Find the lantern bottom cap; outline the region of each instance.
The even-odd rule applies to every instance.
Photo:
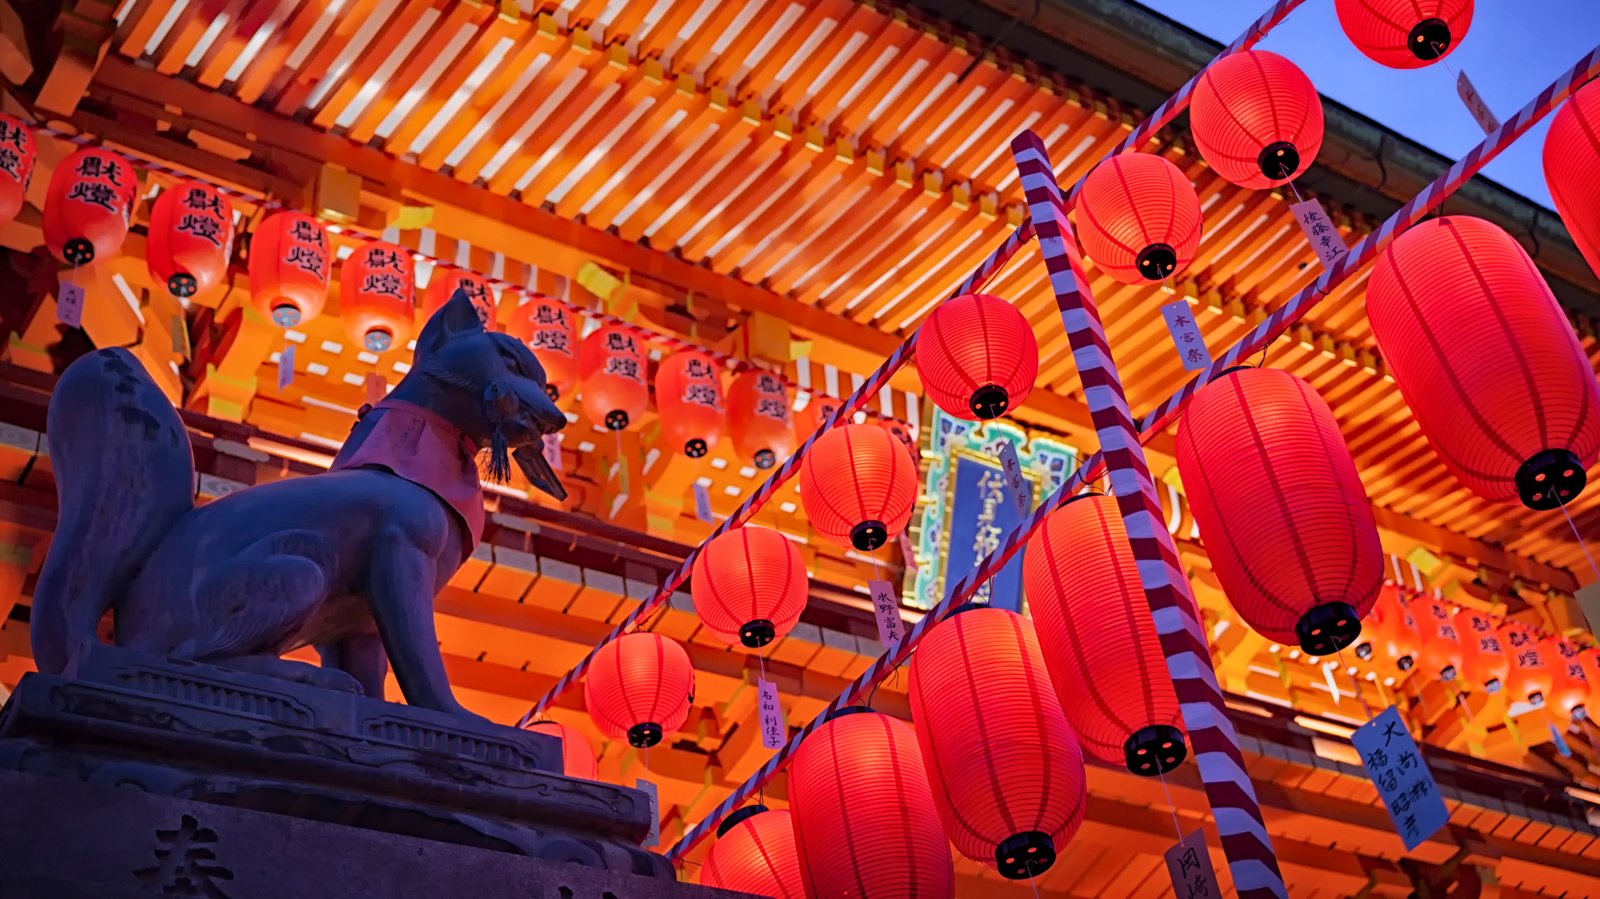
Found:
[[[1355,646],[1354,653],[1358,658],[1364,661],[1371,659],[1374,654],[1374,649],[1373,644],[1369,641],[1363,641]]]
[[[1457,677],[1458,671],[1455,665],[1448,665],[1440,670],[1440,679],[1444,681],[1452,681]]]
[[[717,837],[720,838],[741,822],[762,813],[769,811],[767,806],[757,803],[737,810],[728,815],[719,825],[716,832]]]
[[[663,736],[663,729],[659,724],[652,722],[645,722],[631,726],[627,732],[627,738],[630,745],[635,748],[650,748],[660,743]]]
[[[1404,671],[1408,671],[1414,666],[1415,661],[1413,656],[1408,654],[1400,657],[1396,660],[1396,665],[1399,670]]]
[[[1587,483],[1583,463],[1575,453],[1565,448],[1543,450],[1531,456],[1520,465],[1514,475],[1514,482],[1521,501],[1526,507],[1537,510],[1545,510],[1560,507],[1577,497]]]
[[[1361,631],[1360,619],[1353,606],[1340,600],[1320,604],[1301,616],[1294,629],[1303,651],[1316,656],[1331,655],[1355,642]]]
[[[626,411],[620,410],[613,410],[606,413],[604,417],[604,422],[605,426],[608,430],[617,431],[625,430],[629,425],[630,421],[630,416]]]
[[[289,327],[299,324],[302,319],[302,313],[297,306],[287,303],[283,303],[273,306],[271,314],[272,322],[281,327]]]
[[[544,388],[546,395],[552,402],[559,401],[561,393],[559,387],[554,384],[547,383]]]
[[[1174,725],[1148,725],[1132,733],[1124,742],[1125,758],[1128,770],[1132,773],[1143,776],[1155,776],[1167,773],[1179,766],[1187,756],[1187,750],[1182,732]]]
[[[79,237],[70,239],[64,242],[62,249],[62,257],[65,262],[75,266],[88,264],[94,260],[96,253],[93,243],[86,238]]]
[[[1544,694],[1540,691],[1534,691],[1529,693],[1527,699],[1530,705],[1537,707],[1543,707],[1545,700]]]
[[[1165,243],[1154,243],[1144,248],[1136,258],[1137,272],[1146,280],[1154,282],[1161,281],[1175,272],[1178,260],[1176,252],[1171,246]]]
[[[754,619],[743,624],[740,629],[740,643],[747,648],[759,648],[770,644],[777,636],[775,627],[771,621],[766,619]]]
[[[1499,692],[1503,686],[1502,681],[1498,678],[1492,678],[1485,682],[1484,687],[1486,692],[1491,694]]]
[[[852,528],[850,534],[850,541],[856,549],[865,552],[870,552],[884,545],[888,539],[887,526],[881,521],[869,520],[858,523]]]
[[[1008,879],[1015,880],[1028,879],[1046,872],[1056,861],[1056,853],[1051,836],[1039,831],[1026,831],[1014,835],[999,843],[996,849],[995,858],[999,873]]]
[[[1408,34],[1407,48],[1412,55],[1419,60],[1429,62],[1439,59],[1447,54],[1453,41],[1449,26],[1439,18],[1428,18],[1417,23]]]
[[[775,453],[770,449],[763,449],[754,453],[753,460],[754,464],[758,469],[767,470],[775,466],[777,458]]]
[[[1258,164],[1264,176],[1275,181],[1291,179],[1299,170],[1301,163],[1299,152],[1291,142],[1280,141],[1265,146],[1258,157]]]
[[[693,438],[685,442],[684,449],[685,455],[690,458],[701,458],[705,456],[709,450],[708,442],[701,438]]]
[[[187,298],[192,296],[197,292],[198,286],[197,280],[192,274],[180,272],[170,276],[167,280],[167,288],[174,297]]]
[[[973,391],[969,398],[969,410],[981,420],[992,420],[1004,414],[1009,408],[1010,397],[1006,388],[995,384],[986,384]]]
[[[393,346],[393,335],[389,330],[382,328],[372,328],[367,331],[363,338],[364,348],[371,352],[378,353],[385,352]]]

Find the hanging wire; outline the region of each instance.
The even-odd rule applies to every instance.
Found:
[[[1177,841],[1181,842],[1183,838],[1183,834],[1181,828],[1162,768],[1159,761],[1156,766],[1159,778],[1172,820]]]
[[[1354,694],[1363,709],[1366,717],[1369,721],[1373,718],[1373,714],[1361,688],[1360,681],[1349,671],[1342,654],[1342,647],[1336,651],[1340,667],[1344,670],[1352,685]]]
[[[1567,509],[1565,503],[1559,506],[1578,544],[1596,577],[1600,580],[1600,567],[1596,563]]]

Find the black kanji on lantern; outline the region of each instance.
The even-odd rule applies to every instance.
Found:
[[[764,398],[757,401],[756,410],[757,414],[776,419],[784,419],[786,415],[785,404],[780,400]]]
[[[219,197],[201,188],[189,188],[185,195],[184,204],[187,208],[199,212],[205,212],[213,214],[220,218],[224,216]]]
[[[606,336],[606,348],[611,351],[619,351],[636,352],[636,344],[632,336],[617,332],[609,332]]]
[[[120,167],[114,159],[104,159],[94,156],[85,156],[79,160],[76,173],[84,177],[103,178],[111,184],[121,186],[120,175]]]
[[[636,380],[643,380],[640,376],[638,361],[632,358],[618,357],[608,357],[606,361],[604,371],[609,374],[616,374]]]
[[[115,203],[116,199],[115,192],[107,185],[95,182],[76,182],[68,193],[67,198],[99,206],[109,211],[117,211]]]
[[[565,326],[567,322],[561,309],[546,305],[537,308],[535,316],[535,322],[542,325],[557,324]]]
[[[7,144],[18,149],[24,146],[26,134],[22,127],[10,125],[0,120],[0,143]]]
[[[531,343],[533,347],[540,349],[546,349],[570,355],[571,351],[567,332],[560,330],[539,330],[534,333]]]
[[[326,240],[324,232],[312,222],[296,220],[293,224],[291,235],[294,239],[311,243],[322,249],[326,249]]]
[[[19,154],[13,149],[6,147],[0,147],[0,169],[15,178],[20,177],[21,160]],[[3,123],[0,123],[0,128],[4,127]]]
[[[367,261],[370,267],[404,273],[405,269],[398,253],[381,247],[377,247],[368,250]]]
[[[386,295],[398,299],[404,299],[404,280],[394,274],[380,273],[366,275],[362,285],[362,291]]]
[[[307,272],[320,276],[324,273],[326,262],[325,255],[318,249],[300,246],[290,246],[285,261]]]
[[[684,401],[716,409],[720,404],[717,391],[713,385],[691,383],[686,385],[683,397]],[[691,366],[695,363],[691,362]]]
[[[691,358],[687,363],[685,370],[687,375],[691,378],[704,380],[712,378],[714,374],[713,368],[701,360]]]
[[[192,234],[205,239],[217,246],[221,246],[221,224],[216,220],[205,216],[191,215],[183,215],[177,227],[178,231]]]

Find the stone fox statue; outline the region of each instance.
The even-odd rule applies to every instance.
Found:
[[[432,599],[475,547],[484,521],[476,458],[480,446],[490,448],[489,475],[503,480],[513,457],[533,483],[561,498],[565,494],[539,451],[543,435],[563,428],[567,420],[547,396],[545,371],[530,351],[512,336],[487,331],[470,301],[460,291],[422,328],[412,371],[356,424],[330,471],[246,488],[196,508],[193,454],[180,418],[134,356],[118,348],[82,356],[63,373],[49,404],[47,431],[60,502],[59,524],[36,586],[31,630],[34,655],[41,671],[58,673],[79,643],[95,639],[98,621],[112,608],[117,643],[140,650],[349,689],[380,698],[389,664],[410,704],[466,715],[451,691],[435,636]],[[305,644],[319,649],[324,670],[278,657]]]

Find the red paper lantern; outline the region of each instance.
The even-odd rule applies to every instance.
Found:
[[[770,810],[759,804],[743,808],[728,816],[717,828],[717,840],[706,857],[700,878],[703,886],[782,899],[806,899],[805,890],[791,812],[787,810]]]
[[[626,738],[631,746],[644,749],[656,745],[667,734],[677,731],[686,721],[693,702],[695,673],[686,651],[678,642],[653,633],[632,632],[604,644],[598,649],[585,681],[585,702],[591,718],[605,735],[612,738]]]
[[[1051,513],[1028,543],[1023,565],[1024,588],[1045,661],[1065,713],[1089,754],[1107,763],[1124,766],[1132,772],[1150,777],[1176,768],[1186,755],[1180,710],[1121,517],[1112,497],[1084,494]]]
[[[1359,658],[1370,661],[1387,673],[1398,676],[1403,675],[1415,666],[1421,651],[1416,619],[1393,583],[1384,583],[1381,588],[1377,601],[1365,619],[1355,653]]]
[[[1038,345],[1026,318],[1004,298],[972,293],[939,304],[918,331],[916,361],[925,391],[935,404],[946,413],[963,420],[991,420],[1024,403],[1031,390],[1038,371]]]
[[[357,248],[342,264],[340,279],[341,316],[347,333],[366,351],[378,353],[405,346],[411,335],[414,319],[414,294],[413,265],[411,253],[399,245],[383,242],[371,242]]]
[[[748,370],[735,376],[728,391],[729,425],[735,448],[740,458],[751,460],[758,469],[767,470],[792,454],[796,446],[790,418],[790,400],[787,389],[781,380],[768,372]]]
[[[1553,116],[1543,149],[1543,167],[1548,188],[1560,217],[1593,271],[1600,275],[1600,83],[1591,80],[1576,90]]]
[[[1293,375],[1279,370],[1243,368],[1226,373],[1199,391],[1184,414],[1177,435],[1177,464],[1192,510],[1223,592],[1246,623],[1275,642],[1295,642],[1313,656],[1329,655],[1356,640],[1361,620],[1372,608],[1382,584],[1384,560],[1371,508],[1331,409],[1312,387]]]
[[[1466,644],[1448,607],[1437,599],[1422,596],[1411,604],[1420,642],[1420,659],[1428,672],[1437,674],[1441,680],[1451,681],[1465,668]]]
[[[588,780],[597,780],[597,769],[596,756],[593,748],[583,734],[576,728],[554,721],[539,721],[527,725],[528,730],[553,736],[562,740],[563,771],[564,776]]]
[[[792,416],[794,433],[797,447],[812,436],[842,404],[838,399],[813,394],[806,405]]]
[[[314,318],[322,311],[327,295],[331,266],[328,238],[324,227],[310,216],[295,212],[280,212],[267,217],[257,228],[250,240],[248,266],[252,296],[257,309],[281,327],[291,327]]]
[[[598,329],[582,340],[579,353],[579,374],[583,384],[581,402],[584,412],[591,422],[603,423],[608,430],[620,431],[637,424],[648,407],[649,389],[646,381],[647,361],[637,338],[625,328],[607,325]]]
[[[884,418],[873,420],[877,425],[882,428],[906,448],[914,467],[920,463],[920,446],[917,438],[909,425],[897,420]]]
[[[1586,468],[1600,456],[1600,384],[1562,309],[1524,249],[1499,227],[1476,217],[1452,216],[1425,221],[1400,235],[1376,260],[1367,291],[1367,313],[1379,348],[1419,426],[1445,467],[1474,494],[1495,502],[1519,498],[1528,508],[1547,509],[1566,504],[1584,488]]]
[[[748,525],[725,532],[706,543],[693,564],[691,593],[696,611],[704,625],[722,642],[757,649],[788,633],[799,619],[808,599],[809,581],[800,552],[782,533],[766,528]]]
[[[1513,702],[1526,701],[1536,706],[1543,705],[1552,690],[1554,657],[1548,654],[1532,630],[1519,622],[1507,620],[1497,631],[1500,641],[1505,648],[1509,664],[1505,685],[1509,700]]]
[[[495,298],[487,281],[474,272],[447,266],[437,266],[433,271],[424,294],[422,309],[422,321],[426,321],[452,298],[458,290],[466,293],[485,328],[493,329],[495,317]]]
[[[74,267],[114,256],[119,252],[128,232],[130,215],[137,195],[137,181],[132,165],[116,153],[96,148],[81,148],[62,161],[52,174],[43,215],[43,235],[47,246],[58,259]]]
[[[788,786],[806,896],[891,899],[954,899],[954,872],[948,844],[931,790],[923,758],[910,725],[863,707],[842,708],[798,747],[790,761]]]
[[[900,534],[909,522],[916,501],[917,483],[914,465],[904,447],[884,430],[875,426],[850,424],[833,428],[816,441],[801,464],[800,495],[812,528],[834,542],[866,552],[874,550]]]
[[[1193,259],[1202,235],[1202,215],[1199,199],[1192,183],[1177,167],[1163,157],[1147,153],[1117,154],[1098,164],[1085,179],[1077,205],[1078,234],[1084,251],[1098,268],[1117,281],[1127,284],[1157,283],[1185,269]]]
[[[232,251],[234,234],[233,209],[228,199],[209,186],[196,182],[183,182],[164,189],[152,206],[148,231],[147,266],[153,278],[164,284],[173,296],[186,298],[215,287],[224,279]]]
[[[1412,69],[1424,66],[1448,56],[1467,33],[1471,23],[1474,9],[1474,0],[1336,0],[1335,7],[1341,27],[1349,40],[1363,55],[1383,65],[1398,69]]]
[[[1222,178],[1242,187],[1257,189],[1285,184],[1310,165],[1322,146],[1324,123],[1320,98],[1310,79],[1290,61],[1270,51],[1250,50],[1226,56],[1205,69],[1192,95],[1190,106],[1191,131],[1202,156]]]
[[[26,202],[26,196],[37,161],[37,150],[31,129],[27,124],[12,116],[0,114],[0,225],[7,224],[16,219]]]
[[[579,343],[572,313],[562,304],[545,297],[534,296],[517,307],[508,326],[508,333],[526,344],[540,362],[546,377],[546,393],[554,402],[570,392],[578,379],[578,354]]]
[[[1590,694],[1582,707],[1573,710],[1573,719],[1587,719],[1592,717],[1587,712],[1587,706],[1590,701],[1600,703],[1600,649],[1592,648],[1581,648],[1578,653],[1578,661],[1585,675],[1586,680],[1589,686]]]
[[[703,458],[718,442],[725,419],[725,413],[719,367],[709,355],[693,351],[681,351],[664,360],[657,370],[655,382],[656,401],[661,424],[661,438],[671,451],[681,451],[690,458]]]
[[[1587,717],[1586,704],[1590,690],[1590,686],[1579,646],[1570,641],[1553,637],[1547,639],[1540,644],[1545,657],[1551,661],[1551,687],[1546,699],[1546,705],[1553,709],[1561,716],[1577,720]]]
[[[1009,610],[969,604],[935,626],[911,657],[909,694],[914,725],[946,832],[962,855],[995,868],[1007,879],[1026,879],[1047,872],[1082,823],[1086,799],[1084,766],[1079,741],[1052,689],[1032,623]]]
[[[1455,620],[1457,631],[1463,640],[1465,678],[1470,685],[1482,687],[1487,693],[1495,693],[1501,690],[1509,669],[1509,659],[1498,632],[1497,622],[1484,613],[1465,608],[1456,613]]]

